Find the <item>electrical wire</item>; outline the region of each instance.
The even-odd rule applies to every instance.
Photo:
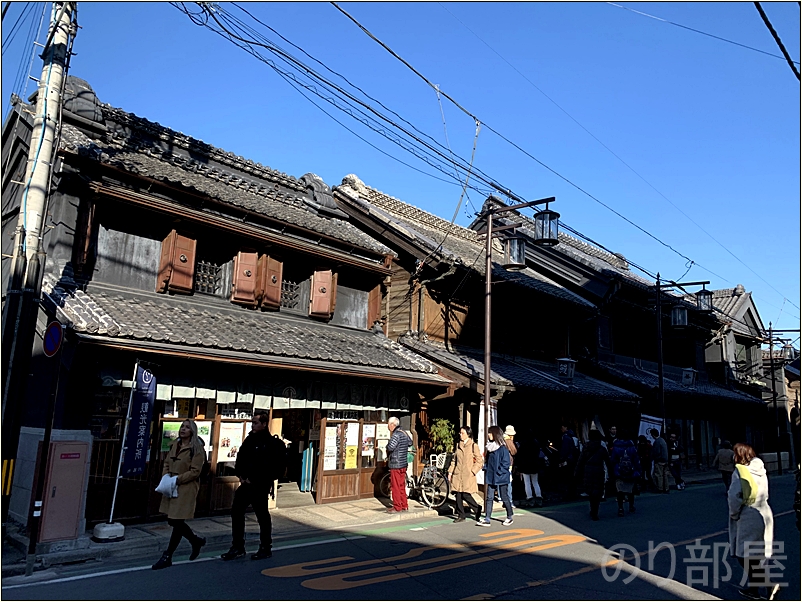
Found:
[[[647,17],[663,22],[709,37],[731,44],[779,59],[783,59],[784,57],[771,53],[743,44],[699,30],[686,26],[646,13],[624,6],[611,2],[607,2],[607,4]]]
[[[22,24],[29,14],[33,12],[33,3],[26,3],[22,11],[12,26],[6,37],[3,41],[0,50],[0,55],[4,55],[6,51],[11,45],[17,33],[21,28]]]
[[[565,182],[584,194],[660,244],[689,262],[693,261],[695,265],[726,282],[728,280],[682,253],[670,245],[640,226],[549,166],[489,125],[486,120],[481,120],[482,124],[490,131]],[[450,96],[438,88],[433,83],[379,39],[347,12],[332,1],[333,5],[369,37],[381,46],[394,57],[406,66],[432,88],[438,90],[441,95],[450,101],[472,119],[479,121],[477,117],[471,113]],[[722,245],[727,251],[771,288],[795,307],[799,308],[772,285],[738,258]],[[506,191],[515,198],[521,199],[509,191]]]
[[[782,52],[784,57],[798,80],[800,80],[800,73],[795,65],[795,61],[792,60],[781,40],[759,2],[753,2],[763,20],[773,37],[776,43]]]

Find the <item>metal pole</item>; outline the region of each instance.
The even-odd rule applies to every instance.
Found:
[[[491,210],[487,215],[486,257],[485,310],[485,329],[484,362],[484,437],[482,445],[482,449],[484,449],[488,440],[488,434],[490,415],[491,381],[491,291],[492,269],[492,232],[493,214]]]
[[[137,359],[135,365],[126,417],[121,444],[121,449],[116,478],[108,524],[113,524],[113,516],[120,477],[121,469],[126,448],[127,435],[131,418],[132,404],[133,395],[137,382],[137,378],[139,363]]]
[[[779,417],[777,399],[773,353],[773,331],[772,324],[770,321],[769,336],[770,368],[771,375],[772,391],[775,419],[776,431],[776,448],[778,467],[778,475],[782,475],[782,456],[779,421]]]
[[[662,326],[661,303],[661,292],[660,275],[658,272],[656,283],[656,290],[657,298],[656,303],[657,325],[657,342],[658,376],[658,398],[661,410],[662,426],[663,433],[666,433],[666,417],[665,404],[664,381],[663,351],[662,344]]]
[[[62,324],[62,342],[58,352],[56,368],[56,378],[55,389],[51,394],[48,405],[38,473],[35,489],[34,507],[29,522],[29,545],[26,560],[26,575],[32,575],[36,557],[36,550],[43,507],[43,501],[44,487],[49,459],[50,447],[61,372],[61,361],[64,347],[63,334],[64,327]]]

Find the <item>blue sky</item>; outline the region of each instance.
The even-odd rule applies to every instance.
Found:
[[[491,132],[489,125],[579,187],[696,262],[683,280],[710,280],[712,288],[729,288],[741,283],[754,294],[763,322],[781,328],[800,328],[800,84],[785,61],[720,41],[605,3],[344,3],[340,6],[486,125],[478,136],[474,165],[526,199],[557,196],[556,209],[568,225],[653,272],[676,281],[686,270],[686,260],[637,229]],[[165,3],[80,3],[71,74],[88,80],[101,100],[294,176],[314,171],[332,186],[353,172],[369,185],[450,220],[462,189],[413,170],[372,148],[338,125],[294,90],[270,68]],[[436,93],[328,3],[246,3],[248,11],[444,145],[447,139]],[[752,3],[620,3],[643,12],[777,55],[779,50]],[[14,39],[7,42],[9,31],[26,4],[13,3],[3,23],[2,103],[5,116],[19,66],[31,52],[24,39],[37,8]],[[800,10],[796,1],[762,5],[793,59],[799,61]],[[442,98],[448,142],[452,151],[469,161],[476,128],[473,120]],[[441,174],[330,106],[339,120],[389,154],[431,174]],[[468,225],[485,196],[471,190],[456,222]],[[626,165],[590,135],[584,127],[623,160]],[[33,73],[38,76],[42,61],[35,59]]]

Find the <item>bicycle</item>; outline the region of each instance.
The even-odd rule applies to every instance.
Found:
[[[406,486],[408,498],[420,499],[428,508],[438,509],[444,505],[450,493],[450,483],[447,476],[447,468],[446,464],[447,454],[443,453],[436,455],[432,455],[428,465],[424,466],[422,473],[419,477],[406,475]],[[388,471],[379,482],[378,488],[381,495],[391,498],[390,474]]]

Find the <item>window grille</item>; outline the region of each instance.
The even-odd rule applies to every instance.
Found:
[[[297,309],[300,304],[300,284],[289,281],[285,279],[282,282],[281,301],[280,306],[289,309]]]
[[[198,261],[196,265],[194,289],[197,292],[213,294],[220,294],[222,283],[222,266],[210,262],[202,261]]]

